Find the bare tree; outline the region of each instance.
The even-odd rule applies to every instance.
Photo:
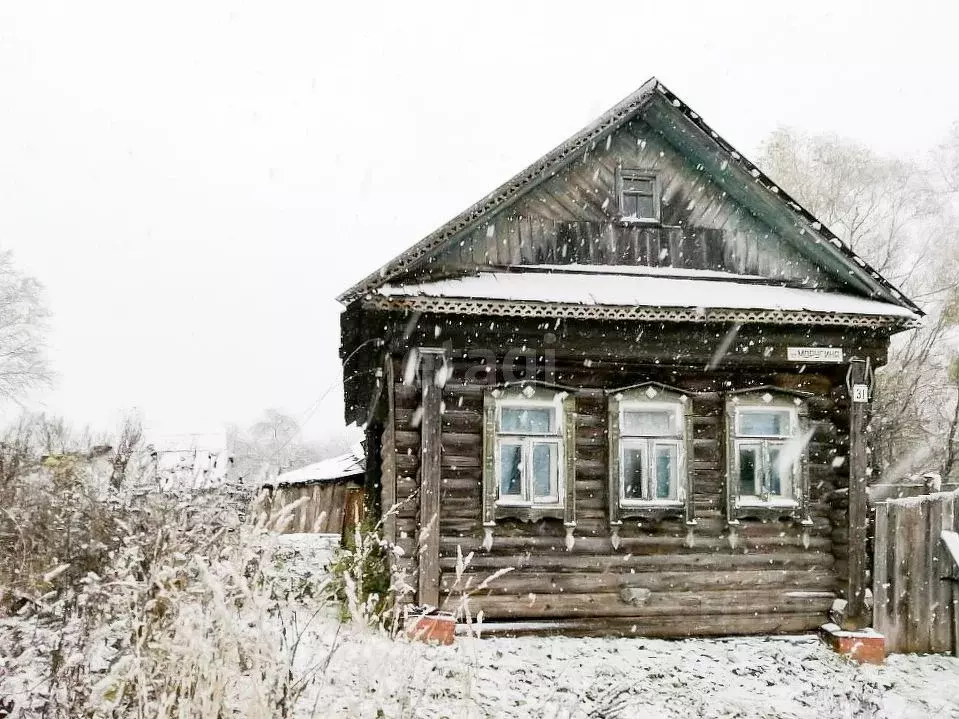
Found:
[[[235,460],[238,472],[243,478],[273,476],[283,471],[319,460],[320,454],[312,444],[302,440],[300,424],[296,419],[275,409],[266,409],[261,419],[244,431],[236,425],[227,426],[227,434],[229,449]]]
[[[945,187],[949,192],[959,193],[959,120],[952,125],[950,132],[943,142],[938,146],[933,154],[933,163],[938,169]]]
[[[954,405],[954,388],[947,379],[951,355],[947,339],[959,323],[959,315],[951,310],[959,291],[959,226],[952,211],[949,182],[959,177],[959,124],[951,137],[937,150],[938,168],[892,157],[884,157],[859,144],[830,135],[810,135],[783,128],[774,132],[762,147],[761,165],[775,180],[885,276],[922,305],[927,314],[922,327],[894,337],[887,366],[878,375],[871,429],[875,462],[892,481],[919,467],[942,466],[955,441],[947,420]]]
[[[45,342],[47,311],[43,301],[42,288],[37,280],[21,273],[15,268],[11,251],[0,251],[0,399],[17,399],[29,390],[48,383],[51,376],[45,353]]]
[[[950,477],[957,464],[957,455],[959,455],[959,354],[953,358],[949,371],[949,379],[956,396],[948,422],[948,430],[946,436],[945,456],[943,461],[941,474],[944,479]]]
[[[130,462],[142,448],[143,433],[142,424],[138,416],[128,415],[122,422],[112,461],[110,480],[110,486],[115,490],[119,490],[126,479]]]

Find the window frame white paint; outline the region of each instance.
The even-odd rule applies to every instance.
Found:
[[[737,484],[737,501],[740,506],[798,507],[794,498],[795,488],[800,470],[800,459],[798,454],[793,460],[788,478],[780,472],[780,494],[772,494],[769,490],[771,465],[770,448],[777,448],[781,451],[800,437],[799,414],[795,406],[772,405],[768,403],[758,404],[737,404],[733,409],[732,445],[734,449],[732,460],[733,474],[731,480]],[[772,414],[770,413],[788,414],[789,434],[748,434],[742,432],[741,420],[744,415]],[[753,494],[742,494],[741,489],[741,455],[740,448],[754,445],[757,449],[754,470],[754,488],[758,488],[760,492]]]
[[[690,463],[692,455],[692,425],[693,417],[692,398],[681,390],[654,382],[647,382],[607,393],[608,475],[608,520],[614,536],[618,535],[619,527],[628,519],[652,520],[676,517],[683,519],[689,525],[695,524]],[[644,459],[646,487],[643,498],[626,497],[626,453],[630,446],[645,446]],[[624,432],[628,412],[657,412],[668,411],[672,418],[672,431],[656,433],[644,431]],[[675,453],[669,498],[661,499],[655,498],[655,450],[656,446],[667,446]]]
[[[765,519],[791,518],[805,525],[812,523],[809,513],[808,447],[804,444],[792,459],[788,473],[780,473],[780,494],[770,494],[769,487],[770,449],[787,448],[791,442],[803,442],[808,436],[808,393],[765,386],[746,390],[734,390],[726,394],[724,415],[726,420],[726,504],[727,522],[732,525],[739,524],[742,518]],[[781,412],[788,413],[788,433],[740,433],[742,418],[750,413],[764,413]],[[756,446],[755,494],[741,494],[741,468],[740,448]]]
[[[520,397],[505,397],[495,398],[495,474],[497,490],[496,506],[541,508],[562,508],[564,504],[565,472],[563,471],[565,464],[563,440],[565,423],[562,400],[562,395],[558,394],[553,399],[540,399]],[[538,409],[549,408],[553,413],[552,432],[527,432],[507,431],[502,429],[503,409]],[[555,460],[551,465],[551,471],[554,494],[544,498],[532,497],[533,477],[533,449],[535,444],[548,444],[555,447]],[[522,465],[520,471],[521,494],[517,495],[502,495],[502,448],[504,444],[521,447]]]
[[[682,507],[681,469],[685,468],[684,446],[685,424],[685,406],[679,401],[646,401],[634,399],[620,400],[618,413],[619,499],[621,507]],[[669,412],[676,431],[670,434],[625,433],[626,415],[631,412]],[[658,479],[655,475],[655,450],[657,446],[668,446],[675,449],[675,460],[672,465],[670,485],[670,498],[655,498],[652,489]],[[631,446],[643,448],[643,498],[626,498],[626,452]]]

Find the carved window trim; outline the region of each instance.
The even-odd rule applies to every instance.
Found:
[[[532,522],[550,518],[562,520],[567,528],[575,527],[575,398],[565,391],[530,384],[522,388],[493,389],[484,393],[483,470],[483,523],[486,528],[495,526],[498,520],[509,518]],[[543,442],[555,441],[558,453],[556,465],[557,502],[552,503],[524,502],[504,500],[500,495],[500,447],[502,443],[519,443],[538,436],[543,437]],[[555,407],[556,431],[541,435],[500,432],[501,409],[512,407],[545,407]]]
[[[757,463],[768,469],[770,446],[787,444],[791,440],[799,441],[809,433],[809,419],[806,395],[772,387],[762,387],[754,389],[727,393],[725,408],[726,458],[726,499],[727,523],[734,525],[744,518],[767,519],[789,518],[806,525],[813,523],[809,515],[809,485],[808,446],[804,445],[794,461],[789,479],[791,497],[763,494],[744,496],[740,494],[740,446],[756,446]],[[790,435],[764,435],[740,433],[740,420],[746,413],[773,410],[789,411],[790,419]]]
[[[608,399],[608,469],[609,521],[612,528],[622,525],[624,519],[658,519],[670,517],[679,517],[689,524],[695,524],[692,482],[690,467],[692,459],[692,422],[693,416],[692,399],[687,394],[656,383],[647,383],[611,393]],[[624,412],[643,407],[654,409],[667,408],[675,412],[678,420],[676,433],[669,436],[663,435],[657,436],[660,441],[669,441],[677,447],[677,498],[673,500],[625,500],[624,495],[624,485],[622,473],[622,454],[624,441],[622,420]],[[651,434],[648,439],[658,441]]]

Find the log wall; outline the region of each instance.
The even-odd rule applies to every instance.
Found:
[[[720,634],[806,630],[824,623],[832,600],[844,591],[845,524],[841,502],[845,465],[833,460],[845,454],[848,404],[835,376],[754,370],[704,372],[660,367],[599,368],[581,364],[560,366],[555,381],[576,388],[575,544],[568,551],[562,521],[546,520],[534,523],[499,521],[490,551],[483,550],[482,501],[482,394],[498,380],[493,371],[480,379],[467,363],[459,361],[444,388],[441,426],[440,597],[445,609],[459,610],[466,592],[473,616],[481,609],[487,619],[512,620],[578,619],[594,630],[634,631],[646,635]],[[623,523],[619,549],[612,547],[607,514],[607,413],[603,389],[649,380],[670,384],[694,393],[692,478],[697,525],[690,531],[680,519]],[[795,522],[745,520],[733,535],[725,522],[724,501],[726,474],[723,435],[724,390],[769,384],[816,392],[808,401],[814,432],[809,448],[812,527],[805,528]],[[420,388],[402,383],[397,356],[389,389],[392,423],[384,434],[384,479],[390,462],[395,466],[396,538],[405,553],[407,571],[414,572],[419,522],[417,498],[420,442],[419,422]],[[640,605],[623,601],[624,589],[650,589],[649,599]],[[511,569],[480,591],[475,590],[492,572]],[[460,557],[470,556],[463,571]]]

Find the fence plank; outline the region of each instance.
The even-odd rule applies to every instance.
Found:
[[[909,611],[907,627],[908,645],[910,652],[928,651],[926,634],[929,621],[929,593],[930,579],[926,564],[926,559],[933,549],[933,541],[926,535],[929,504],[925,501],[920,501],[913,511],[907,514],[909,524],[907,564],[905,568],[909,573]]]
[[[939,506],[931,508],[929,519],[929,534],[932,545],[929,565],[931,614],[929,629],[929,650],[933,652],[947,652],[951,647],[951,583],[942,579],[950,574],[950,559],[945,552],[941,541],[936,541],[936,537],[941,537],[942,531],[950,528],[943,525],[951,524],[952,516],[952,498],[947,496],[943,498]]]
[[[873,569],[874,627],[881,633],[888,636],[892,622],[889,613],[890,609],[889,592],[889,567],[888,563],[889,547],[889,504],[881,503],[876,506],[874,537],[874,556]]]

